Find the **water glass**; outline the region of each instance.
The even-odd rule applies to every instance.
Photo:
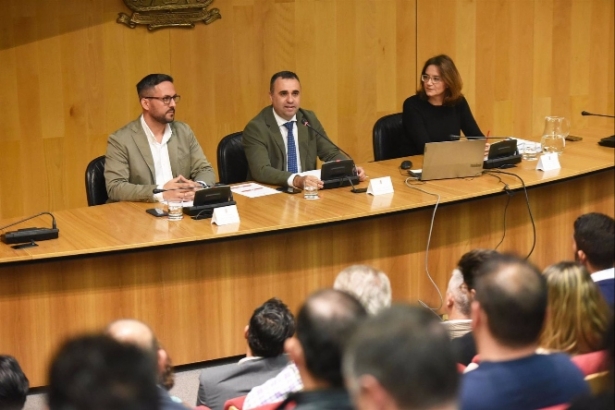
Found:
[[[304,183],[304,187],[303,191],[304,195],[304,198],[310,200],[315,200],[319,199],[318,190],[318,183],[316,180],[306,179]]]
[[[537,160],[539,155],[542,151],[542,146],[538,143],[532,143],[528,142],[523,144],[523,145],[519,147],[522,155],[522,159],[528,161],[533,161]]]
[[[183,219],[183,201],[181,200],[171,200],[167,202],[167,204],[168,220],[175,221]]]

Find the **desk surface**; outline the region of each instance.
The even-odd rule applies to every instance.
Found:
[[[369,177],[391,176],[395,194],[377,197],[349,192],[349,188],[321,191],[321,200],[307,201],[300,195],[281,194],[252,199],[236,195],[241,223],[235,232],[210,224],[210,220],[172,222],[143,212],[153,204],[121,203],[55,212],[61,237],[39,243],[39,247],[17,250],[0,243],[0,352],[17,356],[33,387],[43,385],[50,356],[64,338],[87,331],[97,331],[116,318],[133,317],[148,322],[177,365],[237,355],[246,351],[243,330],[254,308],[274,295],[280,298],[295,312],[310,291],[331,286],[338,271],[352,264],[368,264],[388,273],[396,302],[421,300],[437,310],[451,272],[461,255],[471,249],[494,247],[505,236],[500,249],[526,255],[536,238],[536,246],[531,260],[540,267],[571,257],[572,222],[581,213],[596,211],[612,214],[614,206],[614,150],[596,145],[597,137],[607,134],[599,131],[594,134],[581,133],[585,141],[570,143],[560,159],[563,168],[550,174],[534,170],[536,162],[526,162],[505,171],[521,176],[527,185],[537,234],[535,238],[523,194],[510,197],[502,192],[505,183],[513,190],[522,187],[517,178],[507,175],[484,175],[478,178],[432,181],[418,185],[422,189],[442,196],[435,221],[428,255],[426,247],[435,197],[407,187],[398,167],[402,159],[365,164]],[[22,226],[49,226],[49,221],[42,216]],[[422,158],[411,158],[419,168]]]
[[[305,201],[301,195],[279,194],[252,199],[239,195],[235,195],[241,221],[240,226],[232,228],[210,224],[210,220],[192,220],[186,217],[181,221],[169,221],[165,218],[155,218],[145,213],[145,209],[161,204],[131,203],[118,203],[54,212],[61,235],[57,240],[40,242],[38,247],[15,250],[5,244],[0,244],[0,264],[128,250],[199,241],[209,241],[232,237],[325,224],[421,208],[435,204],[436,197],[405,186],[406,175],[398,168],[401,159],[364,164],[365,171],[370,178],[391,176],[395,194],[381,197],[352,193],[346,188],[320,191],[320,201]],[[516,167],[505,170],[522,178],[528,187],[580,176],[615,167],[614,149],[597,146],[597,140],[605,134],[605,130],[587,130],[573,133],[584,137],[584,141],[568,143],[564,154],[560,157],[561,169],[549,172],[535,171],[536,162],[524,161]],[[413,181],[413,185],[431,193],[440,195],[440,203],[450,203],[500,193],[504,186],[495,176],[487,174],[480,177],[431,181],[424,183]],[[16,229],[20,226],[50,226],[49,216],[42,216],[8,230]],[[515,177],[500,175],[510,189],[519,189],[522,185]],[[416,169],[422,167],[422,156],[410,157]],[[13,223],[16,219],[0,221],[0,226]]]

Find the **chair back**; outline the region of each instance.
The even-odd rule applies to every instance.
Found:
[[[601,350],[599,351],[576,355],[571,358],[572,362],[576,364],[581,370],[584,376],[586,376],[604,371],[608,369],[608,354],[606,350]]]
[[[223,138],[219,143],[217,149],[217,154],[219,178],[221,183],[229,184],[247,181],[248,168],[248,164],[242,143],[242,132],[236,132]]]
[[[105,165],[105,156],[103,155],[92,160],[86,168],[85,177],[86,194],[87,196],[88,206],[93,206],[107,203],[108,197],[104,175]]]
[[[414,149],[406,139],[402,119],[402,113],[396,113],[382,117],[375,122],[373,129],[373,149],[375,161],[397,158],[413,155],[423,154],[414,151]]]

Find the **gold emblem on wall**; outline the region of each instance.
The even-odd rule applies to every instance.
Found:
[[[186,27],[193,28],[197,22],[202,22],[205,24],[209,24],[221,18],[219,9],[215,8],[207,11],[207,7],[215,0],[123,0],[127,7],[133,11],[132,17],[122,12],[118,14],[117,22],[124,24],[131,28],[135,28],[139,24],[147,25],[149,30],[153,30],[166,27]]]

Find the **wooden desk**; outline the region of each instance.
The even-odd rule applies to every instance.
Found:
[[[337,272],[354,263],[370,264],[390,274],[395,300],[422,301],[438,308],[440,298],[425,274],[425,248],[435,197],[407,187],[398,167],[401,160],[364,164],[370,178],[391,175],[396,193],[385,198],[351,193],[348,188],[322,191],[320,201],[305,201],[301,195],[282,194],[253,199],[236,196],[242,222],[237,230],[211,225],[209,220],[172,222],[154,218],[143,211],[152,204],[122,203],[56,212],[60,239],[41,243],[35,248],[16,250],[0,243],[0,352],[17,356],[33,386],[44,385],[49,357],[64,337],[85,331],[95,331],[117,317],[135,317],[149,323],[178,365],[240,354],[246,350],[242,332],[253,309],[269,297],[278,296],[295,311],[307,294],[318,288],[331,286]],[[479,247],[494,247],[502,238],[504,209],[508,196],[503,191],[504,184],[517,191],[508,208],[506,237],[500,249],[526,255],[532,244],[532,230],[519,180],[507,175],[485,175],[479,178],[435,181],[419,185],[422,189],[441,196],[429,254],[429,271],[444,294],[450,272],[463,252]],[[575,133],[585,136],[585,141],[570,144],[561,158],[562,169],[546,175],[525,162],[510,171],[525,179],[537,230],[537,244],[531,260],[542,268],[551,263],[572,258],[571,240],[573,220],[581,213],[596,211],[614,214],[614,150],[597,146],[591,134]],[[48,221],[42,217],[23,226],[48,226]],[[420,167],[420,156],[411,159]]]

